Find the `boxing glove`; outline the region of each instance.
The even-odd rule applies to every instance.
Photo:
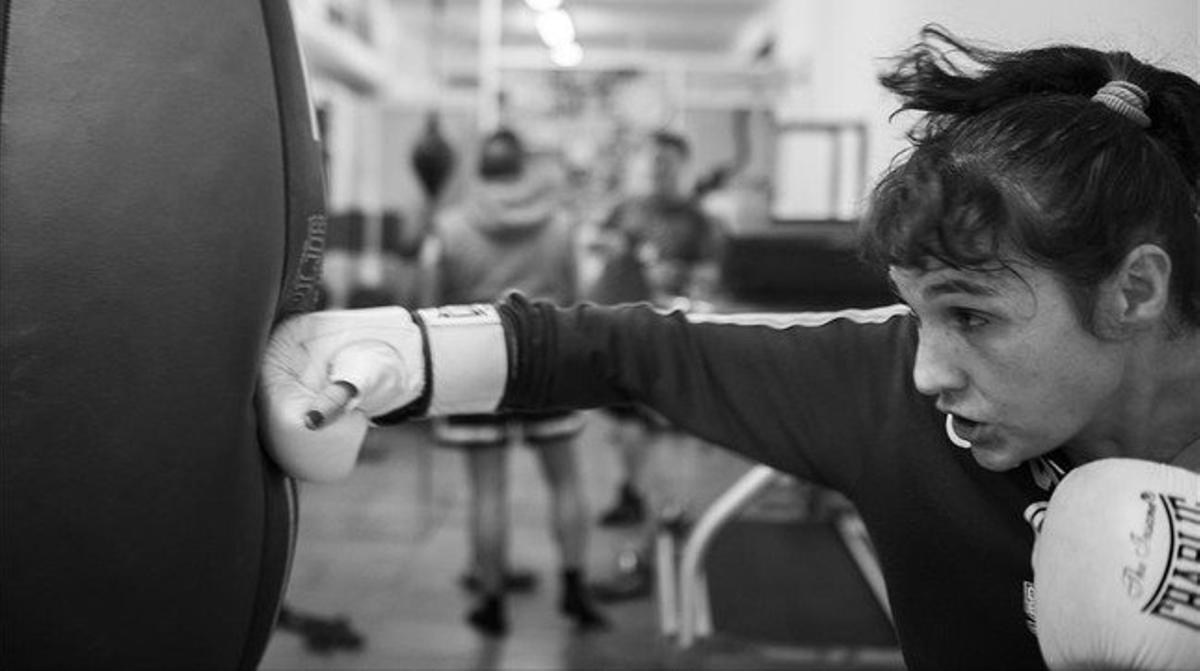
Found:
[[[425,384],[423,336],[411,313],[400,306],[357,310],[336,310],[299,315],[284,322],[273,332],[261,365],[258,405],[264,423],[268,451],[288,473],[303,480],[326,481],[341,478],[352,469],[372,417],[403,407],[418,399]]]
[[[305,480],[327,481],[345,476],[353,467],[361,442],[372,421],[389,423],[413,416],[485,413],[496,411],[507,381],[508,361],[505,333],[497,310],[488,304],[424,309],[415,314],[399,307],[323,311],[292,317],[273,332],[260,370],[259,407],[265,422],[268,450],[289,474]]]
[[[1069,473],[1053,492],[1033,552],[1037,640],[1049,668],[1200,669],[1200,475],[1174,466],[1132,459],[1104,459],[1078,467]]]

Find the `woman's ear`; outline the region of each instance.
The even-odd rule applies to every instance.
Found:
[[[1097,322],[1114,330],[1114,334],[1128,334],[1154,328],[1166,319],[1169,308],[1169,289],[1172,266],[1169,254],[1159,245],[1149,243],[1140,245],[1129,251],[1112,275],[1103,283],[1097,307]]]

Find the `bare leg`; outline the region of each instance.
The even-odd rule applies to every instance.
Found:
[[[581,568],[585,565],[588,530],[587,513],[578,466],[578,461],[573,437],[542,442],[535,448],[542,474],[550,495],[550,521],[551,533],[560,550],[561,561],[564,568]]]
[[[559,548],[562,567],[563,592],[560,607],[563,613],[572,618],[581,629],[607,627],[607,620],[592,604],[586,590],[584,578],[587,555],[588,529],[589,523],[573,436],[541,442],[536,448],[543,477],[550,492],[550,520],[551,534]]]
[[[619,488],[613,506],[601,516],[600,521],[603,526],[631,526],[639,524],[645,520],[645,505],[641,490],[647,485],[646,478],[647,465],[651,455],[650,446],[651,434],[646,424],[640,418],[625,416],[613,416],[609,439],[617,450],[621,470]]]
[[[467,448],[466,463],[470,485],[470,513],[469,528],[474,569],[480,585],[481,601],[480,606],[467,615],[472,625],[487,634],[496,635],[507,633],[507,624],[503,609],[503,584],[507,561],[509,520],[508,515],[507,449],[499,447]]]
[[[622,418],[613,426],[612,439],[618,447],[623,473],[624,481],[637,490],[646,485],[645,478],[646,466],[649,460],[650,440],[650,432],[644,421],[634,418]]]

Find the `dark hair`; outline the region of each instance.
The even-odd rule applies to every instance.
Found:
[[[863,252],[877,263],[923,269],[935,263],[975,269],[1004,266],[1000,247],[1010,247],[1063,278],[1085,323],[1089,326],[1098,283],[1113,272],[1131,248],[1148,241],[1161,245],[1172,259],[1171,301],[1186,324],[1200,325],[1200,215],[1197,192],[1200,187],[1200,85],[1184,75],[1150,66],[1125,53],[1061,45],[1022,51],[994,51],[960,41],[939,26],[925,26],[920,41],[897,58],[894,69],[880,76],[881,83],[902,98],[901,109],[925,112],[909,135],[912,147],[896,161],[874,189],[862,229]],[[1147,128],[1090,97],[1108,82],[1119,79],[1134,83],[1149,96]]]
[[[656,146],[664,148],[669,148],[679,152],[682,158],[686,159],[690,157],[691,151],[690,144],[685,137],[677,133],[665,129],[656,131],[650,135],[650,139]]]
[[[481,144],[479,160],[479,173],[482,178],[499,180],[516,178],[523,172],[525,153],[524,144],[516,133],[506,128],[501,128],[487,135]]]

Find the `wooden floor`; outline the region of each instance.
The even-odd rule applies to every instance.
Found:
[[[602,633],[579,634],[557,613],[558,560],[548,533],[546,495],[532,454],[521,448],[511,452],[512,563],[537,570],[542,582],[534,593],[510,598],[510,636],[496,641],[477,635],[462,619],[471,599],[456,584],[467,561],[465,476],[460,453],[431,446],[427,424],[417,423],[369,435],[358,469],[342,483],[301,486],[300,532],[286,603],[294,609],[327,617],[344,616],[366,641],[358,651],[312,652],[296,634],[278,629],[261,664],[263,669],[624,669],[898,668],[895,654],[875,659],[803,658],[719,639],[684,654],[659,634],[655,601],[647,599],[605,606],[614,627]],[[670,439],[653,452],[655,505],[674,501],[696,514],[750,466],[736,456],[687,438]],[[593,515],[611,501],[617,478],[616,453],[606,444],[607,418],[591,412],[579,448]],[[639,542],[642,530],[613,531],[593,526],[589,571],[593,579],[614,574],[618,552]]]

